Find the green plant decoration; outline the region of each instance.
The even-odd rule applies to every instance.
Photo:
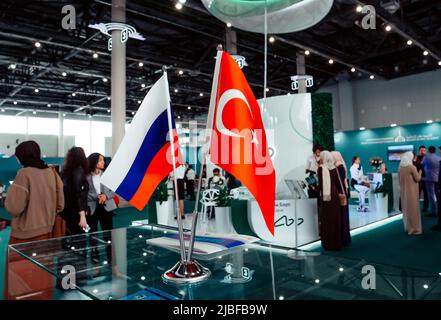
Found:
[[[216,198],[216,206],[219,207],[230,207],[231,205],[231,201],[232,197],[230,195],[227,187],[223,187],[219,188],[219,193]]]
[[[331,151],[335,150],[334,136],[333,117],[332,98],[332,94],[328,93],[314,93],[311,95],[312,105],[312,119],[313,139],[313,143],[323,146],[325,150]]]
[[[168,200],[168,190],[166,181],[164,181],[160,183],[156,189],[153,195],[153,199],[158,202],[160,203],[160,205]]]

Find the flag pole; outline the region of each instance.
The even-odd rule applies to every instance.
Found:
[[[176,204],[179,235],[181,260],[182,263],[186,261],[186,254],[184,238],[182,221],[181,214],[179,208],[179,201],[177,180],[176,171],[176,160],[175,153],[174,138],[172,122],[171,105],[171,100],[167,105],[167,114],[169,131],[170,147],[172,159],[174,188]],[[168,77],[165,65],[162,68],[164,76]],[[167,87],[167,92],[169,90]],[[168,85],[168,78],[167,83]]]
[[[195,207],[193,212],[193,216],[191,232],[188,255],[187,257],[188,261],[191,261],[194,248],[195,236],[197,224],[198,214],[198,207],[201,189],[202,179],[203,170],[206,163],[206,159],[208,155],[211,142],[211,135],[216,101],[217,87],[223,49],[222,45],[218,45],[217,50],[216,61],[214,73],[213,77],[213,81],[210,100],[209,110],[204,141],[203,152],[201,163],[200,172],[198,180],[198,185],[196,197]]]
[[[181,259],[170,269],[163,274],[163,279],[166,281],[182,284],[201,281],[207,279],[211,273],[207,268],[202,267],[199,263],[190,261],[186,259],[186,254],[184,234],[181,213],[179,209],[179,203],[178,188],[176,172],[176,161],[174,143],[174,138],[172,122],[171,99],[167,103],[167,113],[169,130],[169,134],[171,150],[173,169],[175,196],[176,201],[177,217],[180,246],[180,253]],[[166,65],[162,69],[165,76],[167,76]],[[168,82],[167,78],[167,93],[169,93]]]

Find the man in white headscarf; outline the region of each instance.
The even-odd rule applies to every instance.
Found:
[[[417,170],[413,163],[414,154],[411,152],[407,152],[401,155],[401,160],[398,173],[399,177],[400,188],[401,206],[403,214],[403,220],[405,232],[409,235],[417,235],[422,234],[421,217],[419,203],[419,182],[421,179],[421,172],[417,172]]]

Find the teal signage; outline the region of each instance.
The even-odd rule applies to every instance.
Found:
[[[372,171],[368,160],[375,156],[381,157],[384,161],[389,172],[398,172],[399,161],[395,161],[389,160],[389,156],[394,159],[392,149],[400,149],[405,150],[407,146],[412,146],[416,154],[420,145],[424,145],[428,147],[432,145],[438,148],[441,144],[441,123],[433,123],[429,124],[407,125],[394,127],[370,129],[362,131],[351,131],[335,133],[334,137],[336,149],[341,152],[348,166],[351,166],[351,161],[353,156],[357,155],[361,157],[365,173]],[[401,148],[389,148],[391,147],[403,147]]]

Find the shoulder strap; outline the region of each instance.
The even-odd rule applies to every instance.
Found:
[[[346,191],[343,185],[341,180],[340,175],[338,168],[336,168],[336,170],[339,182],[343,192],[344,193],[346,194]]]
[[[50,167],[55,179],[56,195],[55,206],[55,210],[58,210],[56,209],[57,207],[59,196],[59,191],[58,193],[59,185],[57,177],[58,173],[56,171],[54,167]]]

